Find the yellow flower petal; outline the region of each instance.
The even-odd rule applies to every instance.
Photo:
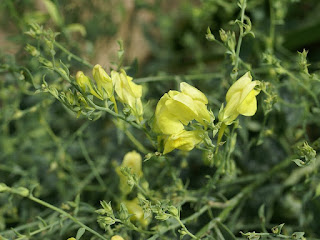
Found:
[[[195,146],[196,145],[202,141],[201,135],[201,131],[186,131],[184,130],[180,132],[179,133],[170,135],[165,141],[164,151],[163,154],[166,154],[170,152],[175,149],[177,149],[185,151],[191,151]]]
[[[226,120],[229,122],[225,124],[228,125],[232,122],[232,121],[236,119],[239,114],[237,110],[241,96],[241,92],[236,92],[236,93],[232,95],[230,99],[227,103],[226,107],[225,107],[223,115],[223,119],[220,119],[220,121],[222,121],[226,122]]]
[[[252,81],[252,77],[249,71],[245,74],[231,86],[227,93],[226,98],[227,104],[223,112],[219,116],[219,120],[223,122],[227,125],[229,125],[237,118],[239,114],[247,116],[253,116],[257,110],[257,106],[256,95],[258,95],[260,91],[254,90],[255,86],[259,84],[259,81]]]
[[[252,116],[256,113],[257,109],[257,104],[256,95],[258,95],[260,91],[252,90],[247,96],[244,100],[239,106],[237,109],[238,113],[245,116]]]
[[[112,71],[111,74],[112,81],[114,82],[115,91],[117,94],[121,102],[129,105],[132,110],[137,114],[141,116],[143,113],[143,109],[140,97],[142,96],[142,86],[138,85],[133,82],[131,77],[127,76],[124,70],[122,70],[120,74],[118,72]]]
[[[197,100],[204,103],[204,104],[208,104],[208,100],[207,98],[201,91],[185,82],[181,82],[183,83],[180,83],[180,89],[182,93],[186,94],[192,98],[192,99]]]
[[[179,132],[184,129],[184,126],[183,125],[176,116],[170,113],[166,106],[165,106],[156,118],[157,124],[157,125],[163,134],[169,134],[167,135],[173,134]]]
[[[226,101],[229,102],[229,99],[230,101],[232,95],[239,91],[242,91],[245,87],[246,86],[252,81],[252,77],[250,72],[247,72],[232,85],[229,89],[226,95]]]
[[[103,90],[107,93],[107,97],[110,98],[113,94],[113,84],[112,80],[102,67],[98,64],[94,66],[92,73],[93,77],[95,80],[97,84],[98,91],[99,91],[102,96],[103,94]]]
[[[196,107],[198,115],[195,119],[197,121],[203,125],[205,125],[210,122],[210,114],[208,110],[206,105],[203,102],[195,100],[194,103]]]
[[[197,113],[191,110],[190,108],[183,104],[177,101],[172,100],[168,100],[166,103],[166,108],[167,106],[168,111],[172,116],[183,124],[186,125],[197,116]]]

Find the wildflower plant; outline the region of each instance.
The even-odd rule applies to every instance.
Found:
[[[121,3],[111,3],[105,8],[98,2],[79,3],[71,0],[64,8],[61,1],[43,0],[45,12],[35,11],[37,3],[4,0],[0,5],[0,20],[8,18],[14,30],[9,30],[15,45],[21,48],[14,54],[8,54],[0,47],[0,139],[0,239],[95,239],[110,240],[157,239],[222,239],[319,239],[319,208],[320,184],[318,152],[320,148],[320,100],[318,50],[313,44],[320,39],[316,32],[320,4],[314,0],[309,3],[287,0],[253,1],[208,1],[177,3],[173,6],[158,2],[135,1],[132,8]],[[112,57],[109,51],[121,35],[125,41],[119,41],[117,55]],[[294,10],[306,8],[315,16],[309,19],[299,10],[299,17],[295,17]],[[150,21],[144,21],[143,30],[135,19],[148,18],[147,12],[151,13]],[[291,29],[303,17],[309,24],[300,23],[301,30]],[[106,48],[99,43],[106,41],[106,35],[111,39]]]

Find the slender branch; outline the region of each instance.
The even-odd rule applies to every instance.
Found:
[[[143,146],[141,142],[134,137],[134,136],[129,130],[125,130],[124,132],[133,144],[137,147],[139,151],[145,154],[149,153],[151,151],[149,151]]]
[[[77,61],[90,68],[93,68],[94,66],[85,60],[79,57],[72,53],[61,45],[60,43],[56,42],[54,42],[54,45],[64,52],[72,58]]]
[[[88,152],[81,137],[79,137],[79,141],[80,147],[85,158],[93,173],[95,177],[103,189],[107,189],[107,188],[97,169]]]
[[[87,226],[81,222],[75,217],[61,209],[54,206],[42,200],[37,198],[32,195],[30,195],[26,197],[35,202],[43,206],[51,209],[59,213],[68,218],[77,224],[82,227],[87,231],[91,233],[101,239],[106,240],[108,239],[106,238],[91,228]]]
[[[244,35],[244,31],[243,27],[244,21],[244,15],[246,7],[246,0],[243,0],[241,6],[241,17],[240,22],[241,20],[240,30],[240,34],[238,40],[237,46],[236,53],[235,65],[233,69],[235,73],[234,76],[234,78],[236,78],[238,73],[238,66],[240,59],[239,60],[241,46],[243,37]]]
[[[268,47],[271,53],[273,52],[274,48],[275,31],[275,24],[274,13],[273,0],[269,0],[269,4],[270,18],[270,23],[269,36]]]

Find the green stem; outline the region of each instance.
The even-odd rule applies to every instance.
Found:
[[[220,130],[219,128],[217,143],[215,154],[217,154],[219,149],[219,145],[223,136],[225,130],[227,126],[224,122],[221,124]]]
[[[76,218],[70,214],[66,212],[61,209],[54,206],[46,202],[31,195],[30,194],[27,198],[31,199],[30,200],[35,202],[43,206],[51,209],[55,211],[68,218],[83,228],[87,231],[91,233],[101,239],[106,240],[108,239],[106,238],[91,228],[87,226],[81,222]]]
[[[145,154],[149,153],[149,151],[139,142],[129,130],[125,130],[124,132],[133,144],[137,147],[139,151]]]
[[[130,121],[129,121],[123,116],[115,112],[114,112],[108,108],[102,107],[99,106],[94,103],[94,102],[87,98],[85,98],[92,106],[98,110],[107,112],[113,116],[122,120],[123,120],[131,125],[136,128],[140,130],[143,130],[142,126],[134,122]]]
[[[94,66],[85,60],[79,57],[72,53],[61,45],[60,43],[56,42],[54,42],[54,45],[64,52],[69,56],[75,60],[90,68],[93,68]]]
[[[274,47],[275,31],[275,22],[274,15],[273,0],[269,0],[270,22],[269,36],[268,47],[271,53],[273,53]]]
[[[185,232],[192,238],[195,239],[199,239],[189,231],[184,224],[180,219],[179,217],[174,218],[177,220],[182,227]]]
[[[283,72],[296,81],[298,85],[304,89],[313,99],[317,106],[318,108],[320,105],[319,101],[317,97],[305,84],[301,82],[299,78],[297,77],[292,73],[287,70],[281,66],[281,71]]]
[[[156,234],[153,236],[147,239],[148,240],[154,240],[159,239],[162,235],[171,230],[173,230],[181,226],[180,223],[174,223],[176,224],[171,224],[168,228],[162,229]],[[206,205],[203,207],[197,212],[185,219],[181,221],[183,224],[187,224],[186,223],[194,220],[201,216],[201,215],[209,209],[210,209],[210,206],[208,205]]]
[[[60,219],[59,221],[55,221],[55,222],[45,226],[42,228],[40,228],[32,232],[28,233],[27,237],[30,237],[42,232],[53,227],[54,226],[60,223]],[[16,238],[16,240],[21,240],[28,239],[24,234],[23,236]]]
[[[196,235],[197,237],[201,237],[203,236],[214,227],[217,221],[224,222],[232,210],[246,197],[251,193],[259,186],[266,181],[277,172],[288,166],[291,162],[291,158],[288,158],[284,160],[267,172],[259,176],[255,181],[244,188],[243,189],[243,190],[228,201],[225,203],[228,205],[216,218],[211,221],[200,230]]]
[[[119,114],[118,113],[118,110],[116,101],[114,95],[110,97],[110,100],[114,103],[114,107],[115,113]]]
[[[95,177],[103,189],[107,189],[107,188],[97,169],[94,163],[90,157],[88,152],[81,137],[79,137],[79,141],[80,147],[85,158],[93,173]]]
[[[244,34],[243,28],[244,20],[244,15],[246,7],[246,0],[244,0],[242,1],[241,10],[241,19],[240,34],[238,40],[236,52],[235,66],[234,66],[233,70],[235,74],[234,73],[234,78],[236,78],[238,74],[238,68],[240,52],[242,41]]]
[[[134,82],[139,83],[154,82],[159,81],[169,81],[173,80],[177,78],[182,79],[188,81],[204,79],[221,78],[223,77],[223,74],[215,73],[206,73],[202,74],[184,75],[180,75],[158,76],[154,76],[142,78],[136,78],[134,81]]]

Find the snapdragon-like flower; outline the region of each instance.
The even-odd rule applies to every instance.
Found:
[[[257,102],[256,97],[261,91],[254,88],[261,83],[258,81],[252,81],[252,77],[250,73],[251,72],[247,72],[232,85],[229,89],[226,95],[226,99],[227,105],[223,110],[221,114],[219,114],[219,120],[225,124],[229,125],[237,118],[239,114],[246,116],[252,116],[256,113],[257,109]]]
[[[107,95],[107,98],[111,98],[113,95],[113,83],[111,78],[99,64],[98,64],[94,66],[92,73],[93,77],[95,80],[97,84],[97,89],[99,92],[101,96]]]
[[[179,149],[185,151],[189,151],[202,141],[201,134],[202,130],[190,131],[185,130],[185,127],[194,119],[206,128],[211,119],[210,114],[207,108],[208,100],[204,94],[196,88],[184,82],[183,81],[180,85],[181,92],[172,90],[165,94],[159,101],[156,108],[155,117],[153,127],[154,131],[160,134],[165,135],[164,139],[164,154],[168,153],[175,149]]]
[[[210,115],[207,109],[206,105],[208,101],[205,95],[200,91],[194,87],[184,82],[183,81],[180,85],[181,92],[175,91],[170,91],[163,96],[159,101],[156,108],[155,117],[155,122],[154,127],[156,132],[159,132],[167,135],[181,132],[184,128],[184,125],[188,125],[190,121],[195,120],[205,126],[210,122]]]
[[[111,77],[114,84],[115,90],[121,102],[126,104],[130,106],[130,107],[138,116],[142,116],[143,112],[142,101],[141,103],[142,90],[142,86],[136,84],[132,81],[132,77],[128,76],[127,76],[126,72],[122,69],[120,73],[113,71],[111,73]]]

